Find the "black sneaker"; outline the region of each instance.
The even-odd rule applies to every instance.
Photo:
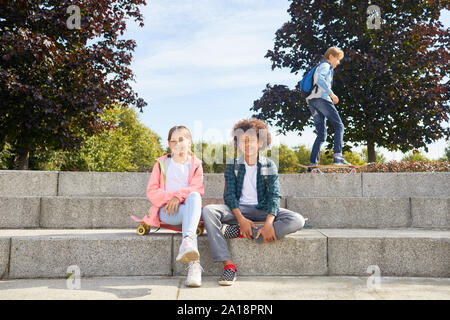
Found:
[[[226,225],[222,230],[225,239],[230,239],[242,237],[240,234],[240,229],[239,225]]]
[[[218,282],[220,285],[225,286],[230,286],[235,282],[236,278],[236,271],[235,271],[231,268],[227,268],[226,270],[225,268],[221,277]]]

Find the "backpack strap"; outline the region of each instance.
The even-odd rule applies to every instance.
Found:
[[[314,74],[313,72],[312,81],[311,92],[312,94],[315,89],[315,92],[313,93],[317,94],[319,86],[318,88],[317,82],[316,84],[315,82],[315,75],[319,66],[321,63],[320,61],[314,68]]]
[[[160,172],[163,174],[164,184],[166,183],[166,175],[168,168],[170,164],[170,157],[168,157],[163,159],[159,161],[158,160]]]

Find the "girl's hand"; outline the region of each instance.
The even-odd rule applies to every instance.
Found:
[[[170,216],[176,214],[174,213],[178,213],[178,207],[180,203],[180,201],[177,197],[173,197],[165,206],[163,212],[168,212],[166,213]]]

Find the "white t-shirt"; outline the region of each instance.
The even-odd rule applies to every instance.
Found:
[[[166,191],[176,191],[183,188],[188,187],[189,165],[189,159],[183,164],[176,163],[171,157],[171,161],[166,173],[166,177],[165,186]]]
[[[257,164],[250,166],[244,161],[245,167],[246,172],[245,173],[242,190],[241,196],[239,200],[239,204],[250,205],[254,205],[258,204],[257,195],[257,168],[258,168]]]

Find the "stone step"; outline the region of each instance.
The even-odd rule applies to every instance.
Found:
[[[343,173],[325,174],[279,174],[281,193],[286,197],[294,196],[299,197],[407,197],[411,198],[420,197],[450,197],[450,172],[419,172],[415,173],[365,173],[347,174]],[[20,196],[88,196],[123,197],[144,197],[150,174],[149,172],[70,172],[14,170],[0,170],[0,195]],[[224,174],[204,174],[205,197],[212,198],[219,198],[223,196],[224,184]]]
[[[450,231],[396,230],[381,229],[377,230],[369,229],[320,229],[319,231],[327,237],[328,253],[328,275],[361,275],[366,272],[369,265],[377,266],[382,274],[396,276],[424,276],[428,275],[450,277]]]
[[[365,197],[361,198],[355,197],[315,197],[311,198],[301,197],[288,197],[286,200],[286,208],[295,212],[298,212],[309,218],[308,225],[314,228],[401,228],[411,227],[413,228],[446,229],[450,229],[450,198],[419,198]]]
[[[405,228],[409,227],[434,229],[450,229],[450,198],[377,198],[345,197],[289,197],[281,200],[281,207],[297,212],[308,218],[308,227],[317,228]],[[142,218],[148,211],[152,204],[144,197],[94,197],[72,196],[0,196],[0,228],[59,228],[63,229],[98,228],[129,228],[136,227],[136,223],[130,219],[130,214]],[[223,198],[203,198],[203,205],[218,203],[223,203]]]
[[[380,276],[437,277],[450,277],[450,231],[422,230],[326,229],[310,230],[304,229],[272,243],[256,244],[246,239],[234,239],[228,240],[230,250],[240,275],[331,275],[368,276],[378,269]],[[0,231],[0,277],[4,279],[31,278],[65,278],[69,266],[76,266],[82,277],[107,276],[168,276],[185,274],[186,264],[174,262],[181,240],[180,233],[160,232],[145,236],[138,236],[134,230],[122,229],[80,230],[59,230],[53,229],[21,230],[5,229]],[[220,275],[222,268],[221,263],[213,263],[209,251],[208,238],[204,235],[197,239],[205,275]]]
[[[136,223],[130,219],[131,214],[141,218],[149,211],[151,204],[146,197],[78,197],[56,196],[0,196],[0,228],[66,228],[70,229],[77,228],[118,228],[135,227]],[[214,203],[223,203],[223,199],[203,198],[203,205]],[[283,206],[286,201],[282,200]]]

